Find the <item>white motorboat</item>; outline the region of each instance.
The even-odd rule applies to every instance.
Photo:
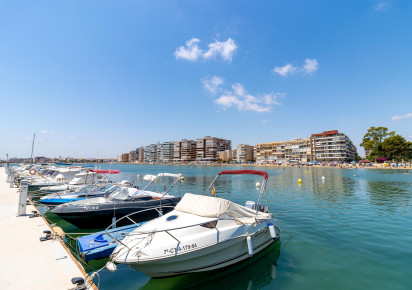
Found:
[[[157,176],[151,175],[144,176],[146,180],[150,180],[150,182],[142,191],[136,188],[120,187],[109,195],[104,197],[99,197],[84,199],[62,204],[54,208],[51,212],[71,223],[79,228],[104,228],[115,222],[116,225],[125,224],[130,224],[129,219],[122,219],[121,223],[115,221],[123,217],[140,210],[144,211],[139,217],[143,222],[159,216],[159,210],[157,207],[161,208],[160,212],[169,212],[180,201],[181,197],[174,196],[168,193],[174,186],[180,182],[183,178],[181,174],[159,173]],[[172,177],[174,180],[173,184],[164,192],[156,192],[147,190],[148,186],[155,185],[159,177]]]
[[[77,168],[73,167],[72,168],[68,168],[56,169],[56,171],[49,177],[43,176],[42,178],[35,181],[29,181],[29,189],[31,188],[35,188],[37,189],[41,187],[51,186],[58,185],[66,184],[68,183],[75,178],[75,175],[81,172],[82,168],[78,167]]]
[[[224,174],[254,174],[263,176],[263,181],[257,203],[248,201],[245,206],[239,205],[228,200],[212,196],[208,196],[186,193],[174,210],[141,226],[125,237],[112,254],[111,261],[106,265],[110,269],[116,268],[112,262],[126,264],[143,273],[155,278],[175,276],[187,273],[207,271],[226,267],[245,260],[266,248],[279,238],[279,228],[275,226],[276,221],[273,215],[265,208],[259,204],[264,194],[268,176],[266,172],[253,170],[220,171],[208,189],[213,188],[217,177]]]
[[[96,173],[87,171],[88,172],[83,172],[77,173],[74,177],[69,183],[65,184],[54,185],[41,187],[39,188],[40,192],[45,193],[50,193],[63,191],[67,190],[72,191],[80,189],[86,185],[92,185],[97,183],[98,182],[97,175]]]

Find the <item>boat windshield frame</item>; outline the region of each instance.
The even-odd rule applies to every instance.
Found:
[[[107,196],[107,199],[111,201],[114,200],[125,200],[130,198],[129,192],[128,188],[124,187],[120,187],[114,191]]]

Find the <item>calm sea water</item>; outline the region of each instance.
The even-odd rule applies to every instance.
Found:
[[[387,171],[381,170],[349,170],[329,168],[295,168],[249,167],[247,168],[267,171],[269,175],[267,190],[270,210],[282,225],[281,242],[275,244],[262,254],[242,264],[223,270],[164,279],[153,279],[126,266],[119,265],[118,270],[112,273],[106,270],[100,271],[100,289],[181,289],[185,288],[216,289],[412,289],[412,172],[404,175],[402,170]],[[143,174],[156,174],[160,172],[182,173],[185,179],[174,192],[182,194],[186,192],[204,193],[216,174],[222,170],[243,169],[245,167],[133,165],[118,165],[110,167],[122,171],[120,178],[140,181]],[[216,185],[217,195],[241,204],[248,200],[256,200],[258,193],[255,184],[262,181],[259,176],[223,176]],[[96,268],[105,265],[103,261],[91,265]],[[303,179],[300,186],[296,180]]]

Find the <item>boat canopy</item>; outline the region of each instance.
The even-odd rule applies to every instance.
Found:
[[[267,173],[263,171],[251,170],[224,170],[226,171],[222,171],[217,175],[230,174],[251,174],[260,175],[264,177],[266,179],[268,178],[268,174]]]
[[[89,171],[94,172],[100,174],[118,174],[121,172],[118,170],[100,170],[92,169]]]
[[[178,173],[180,174],[165,173],[160,173],[156,176],[158,177],[162,177],[162,176],[166,177],[170,177],[181,178],[182,176],[182,174]]]
[[[186,193],[179,203],[176,206],[174,210],[204,217],[215,218],[219,218],[226,214],[241,223],[248,224],[252,224],[259,220],[266,220],[270,218],[270,214],[261,212],[239,205],[228,200],[216,197],[198,195],[190,193]]]

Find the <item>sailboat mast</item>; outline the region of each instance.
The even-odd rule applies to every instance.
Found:
[[[35,132],[34,135],[32,145],[31,155],[31,159],[30,163],[34,163],[33,160],[33,152],[34,146],[35,136]]]

